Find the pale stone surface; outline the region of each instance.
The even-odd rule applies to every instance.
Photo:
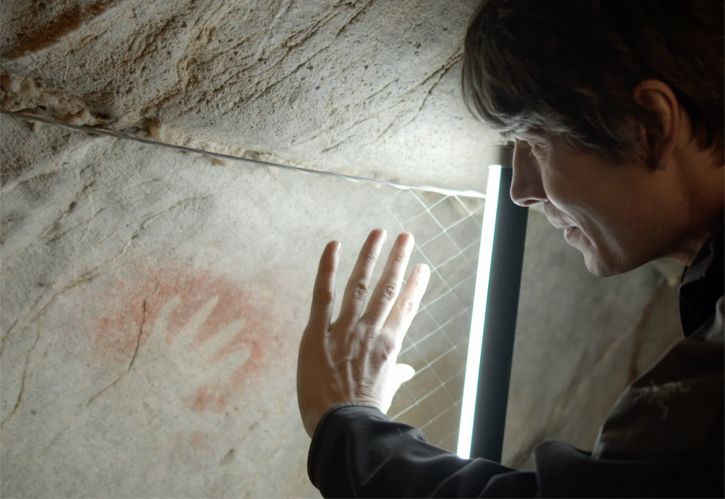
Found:
[[[285,226],[305,212],[290,210],[286,217],[258,208],[264,201],[284,193],[297,204],[283,184],[266,170],[213,167],[208,160],[110,139],[98,139],[47,127],[32,135],[23,123],[2,118],[4,164],[16,164],[15,171],[3,169],[2,414],[2,495],[7,497],[114,496],[209,496],[213,491],[241,487],[252,496],[315,496],[303,470],[308,441],[296,414],[294,378],[295,351],[306,304],[297,298],[309,287],[310,266],[299,260],[290,235],[281,245],[271,220]],[[18,142],[36,155],[28,161],[10,153]],[[314,241],[298,238],[299,247],[310,247]]]
[[[1,89],[2,109],[44,115],[63,122],[92,125],[207,150],[413,184],[485,192],[485,186],[476,182],[495,136],[474,121],[464,106],[459,92],[463,33],[478,0],[395,2],[369,0],[271,1],[227,2],[220,0],[85,0],[37,1],[5,0],[0,6],[4,34],[0,41],[3,75]]]
[[[308,442],[297,416],[294,381],[297,342],[305,319],[317,256],[324,241],[335,237],[344,243],[340,280],[350,273],[358,246],[369,230],[380,225],[392,233],[412,229],[418,238],[413,263],[430,263],[435,275],[400,357],[418,368],[418,374],[397,396],[390,416],[420,426],[433,444],[455,449],[481,214],[483,200],[407,191],[237,163],[219,166],[204,158],[125,141],[90,136],[50,126],[31,127],[26,123],[2,116],[2,297],[0,371],[1,469],[3,497],[117,496],[122,497],[317,496],[306,477],[305,462]],[[588,275],[581,258],[536,211],[530,215],[504,462],[525,466],[531,448],[541,440],[556,438],[589,448],[601,422],[621,390],[679,336],[675,293],[652,266],[604,281]]]
[[[378,226],[392,234],[383,251],[388,252],[395,234],[414,225],[436,240],[448,238],[435,218],[430,225],[416,223],[432,207],[447,226],[458,215],[469,234],[456,234],[453,253],[446,259],[421,241],[413,262],[442,264],[433,270],[443,285],[421,310],[434,326],[424,334],[405,341],[406,353],[422,374],[410,385],[416,396],[402,410],[422,403],[431,441],[442,444],[458,425],[447,405],[455,406],[456,377],[429,363],[455,347],[447,335],[455,324],[459,343],[463,329],[455,319],[469,313],[473,288],[445,265],[456,262],[473,272],[462,251],[476,246],[479,233],[471,212],[480,212],[481,200],[447,202],[447,197],[239,163],[217,166],[208,159],[124,140],[93,137],[48,125],[32,129],[25,122],[2,116],[0,120],[2,162],[2,304],[0,349],[0,477],[2,497],[230,497],[317,497],[307,478],[305,462],[309,440],[298,421],[295,387],[297,345],[308,313],[310,292],[320,252],[326,240],[339,239],[343,247],[338,288],[343,286],[367,232]]]

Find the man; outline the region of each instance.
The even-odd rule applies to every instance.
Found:
[[[563,230],[568,243],[582,252],[588,270],[601,277],[622,273],[661,257],[675,257],[688,266],[679,292],[684,339],[624,392],[604,424],[591,454],[559,442],[545,442],[534,451],[535,472],[520,472],[483,459],[465,460],[428,444],[419,430],[390,420],[384,415],[399,384],[412,375],[410,367],[396,365],[396,355],[426,286],[429,272],[423,265],[415,269],[401,293],[397,296],[413,242],[411,234],[398,236],[381,278],[363,311],[371,273],[386,234],[375,230],[365,243],[344,294],[340,317],[331,323],[334,278],[340,246],[334,241],[325,248],[316,280],[310,320],[302,338],[298,368],[298,397],[304,427],[313,439],[309,456],[309,477],[325,496],[448,497],[505,496],[723,496],[723,218],[725,198],[723,155],[723,3],[719,0],[485,0],[474,16],[466,36],[463,81],[464,95],[471,109],[487,123],[516,140],[511,198],[523,207],[541,203],[550,223]]]

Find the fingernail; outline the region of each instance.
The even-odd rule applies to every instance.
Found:
[[[341,244],[338,240],[336,247],[335,256],[338,257],[340,255],[341,251]]]

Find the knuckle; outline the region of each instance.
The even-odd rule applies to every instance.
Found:
[[[409,283],[413,288],[417,289],[422,287],[423,285],[423,278],[419,273],[415,273],[414,275],[410,277],[409,282]]]
[[[376,332],[373,328],[369,328],[365,331],[364,336],[364,342],[369,345],[371,345],[375,343],[378,338],[377,330]]]
[[[407,316],[411,316],[416,312],[417,304],[411,299],[408,298],[401,301],[400,306],[400,310],[403,315]]]
[[[380,342],[384,352],[391,354],[396,350],[396,343],[393,337],[386,334],[381,336]]]
[[[405,264],[407,260],[407,255],[403,252],[398,252],[394,257],[394,262],[398,264]]]
[[[393,338],[388,335],[381,335],[378,341],[378,347],[377,351],[378,357],[381,362],[387,362],[391,360],[396,357],[396,344]]]
[[[398,290],[397,285],[389,283],[382,286],[381,293],[383,298],[391,300],[397,296]]]
[[[358,281],[353,284],[352,288],[353,296],[357,299],[364,299],[368,292],[368,286],[366,282],[362,281]]]
[[[377,256],[378,258],[377,252],[374,250],[369,250],[364,253],[363,256],[364,261],[369,264],[374,264],[377,260]]]
[[[313,297],[313,301],[318,304],[326,306],[332,304],[334,300],[334,294],[331,290],[319,288],[314,290]]]

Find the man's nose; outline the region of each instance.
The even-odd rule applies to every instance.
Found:
[[[520,206],[525,207],[531,206],[537,203],[546,201],[547,197],[541,179],[540,166],[538,162],[531,152],[530,146],[525,142],[517,140],[514,151],[513,162],[513,176],[510,191],[510,196],[513,202]]]

